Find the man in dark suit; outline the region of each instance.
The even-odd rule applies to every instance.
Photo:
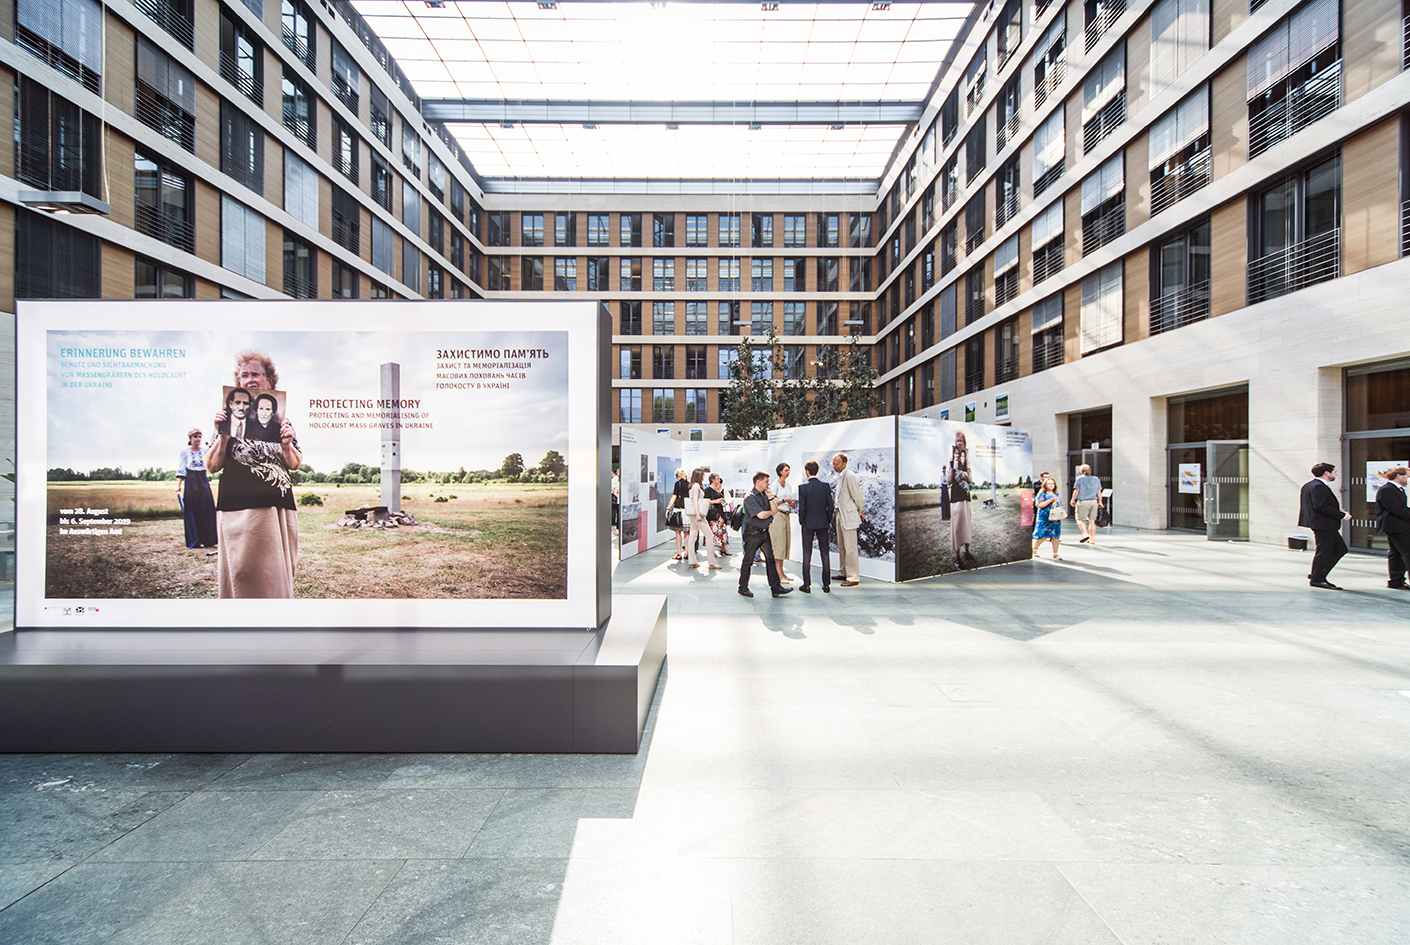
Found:
[[[808,479],[798,487],[798,513],[802,538],[802,568],[803,582],[799,589],[803,593],[811,593],[811,562],[813,545],[816,538],[820,551],[822,571],[822,591],[830,594],[830,562],[828,529],[834,519],[834,505],[831,488],[815,477],[820,469],[817,462],[810,460],[803,466]]]
[[[1311,587],[1339,590],[1343,589],[1328,580],[1330,571],[1347,552],[1347,547],[1341,535],[1342,522],[1351,518],[1350,514],[1340,507],[1338,497],[1331,484],[1337,477],[1335,465],[1319,462],[1310,469],[1314,478],[1303,485],[1301,490],[1299,526],[1310,528],[1315,536],[1316,547],[1309,579]]]
[[[1410,469],[1402,466],[1387,470],[1385,474],[1387,481],[1377,490],[1376,505],[1378,512],[1377,528],[1386,535],[1389,545],[1388,565],[1389,573],[1388,586],[1393,589],[1410,590],[1410,585],[1407,581],[1407,569],[1410,565],[1410,510],[1407,506],[1406,490],[1410,477]]]

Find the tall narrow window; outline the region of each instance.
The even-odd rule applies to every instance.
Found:
[[[1210,220],[1206,218],[1192,227],[1165,240],[1152,249],[1152,292],[1150,322],[1150,334],[1158,334],[1207,318],[1209,313],[1210,265]]]
[[[193,298],[194,279],[190,274],[161,263],[138,256],[135,261],[134,298],[141,300],[186,299]]]
[[[266,222],[263,216],[228,196],[223,195],[221,201],[221,263],[222,267],[261,284],[265,283],[266,269]]]
[[[964,90],[965,108],[965,115],[969,116],[980,102],[985,88],[987,71],[987,43],[983,43],[972,58],[964,73],[960,86]]]
[[[542,247],[544,243],[544,215],[540,213],[522,213],[521,218],[521,246],[530,247]]]
[[[971,253],[984,243],[986,236],[985,205],[984,195],[985,191],[981,189],[968,203],[965,208],[965,230],[966,236],[965,243],[966,253]]]
[[[369,107],[370,129],[374,137],[390,150],[391,144],[391,108],[385,95],[374,85],[370,85],[369,96]]]
[[[1019,338],[1019,319],[1015,317],[1002,322],[995,330],[995,384],[1005,384],[1018,378],[1019,374],[1020,349]]]
[[[358,138],[351,128],[338,118],[334,123],[332,154],[332,165],[346,178],[355,185],[359,183],[359,171]]]
[[[1082,181],[1081,190],[1083,255],[1087,255],[1123,234],[1125,229],[1124,153],[1118,153]]]
[[[1031,332],[1033,371],[1038,372],[1064,363],[1065,347],[1063,315],[1063,293],[1059,292],[1042,300],[1035,305],[1031,314]]]
[[[653,276],[652,285],[652,291],[674,291],[675,287],[674,271],[675,273],[674,258],[654,258],[652,265]]]
[[[1001,90],[995,101],[995,114],[996,154],[1002,151],[1018,131],[1021,118],[1021,76],[1015,75]]]
[[[317,299],[317,254],[313,247],[290,232],[285,230],[283,242],[283,294],[296,299]]]
[[[56,299],[95,299],[101,297],[101,245],[98,237],[67,225],[47,214],[15,208],[15,250],[14,293],[17,298]]]
[[[237,108],[222,99],[221,106],[221,170],[257,194],[264,194],[264,130],[260,125]]]
[[[136,44],[137,76],[134,103],[134,116],[141,122],[189,151],[194,152],[195,80],[191,74],[146,37],[139,35]]]
[[[758,292],[768,292],[773,290],[773,259],[755,257],[751,261],[751,291]]]
[[[1247,57],[1247,94],[1249,113],[1249,156],[1254,157],[1341,106],[1341,52],[1338,0],[1311,0],[1279,23],[1249,50]]]
[[[1208,85],[1202,85],[1152,125],[1149,138],[1149,150],[1151,185],[1151,214],[1159,213],[1207,185],[1212,180],[1212,156],[1209,114]]]
[[[690,292],[703,292],[708,291],[708,258],[702,257],[692,257],[686,259],[686,276],[685,291]]]
[[[284,150],[284,209],[297,219],[316,231],[319,227],[319,175],[313,167],[302,160],[290,150]]]
[[[995,289],[994,306],[999,307],[1018,295],[1018,236],[1016,235],[1001,243],[994,255]]]
[[[284,45],[311,70],[315,70],[315,52],[313,19],[302,0],[281,0],[281,32]]]
[[[984,334],[980,333],[973,336],[966,341],[964,346],[965,386],[965,394],[975,393],[985,388],[985,355]]]
[[[638,213],[631,214],[623,213],[620,217],[620,236],[619,245],[625,247],[638,247],[642,245],[642,215]]]
[[[403,121],[402,128],[402,162],[404,167],[414,178],[419,179],[421,163],[421,139],[409,122]]]
[[[192,49],[194,28],[193,23],[192,0],[134,0],[134,6],[152,20],[187,49]]]
[[[356,198],[341,187],[333,187],[332,234],[335,243],[355,254],[360,253],[360,234],[361,208]]]
[[[1000,13],[994,29],[998,59],[997,69],[1002,70],[1012,56],[1018,49],[1021,43],[1022,8],[1019,0],[1007,0]]]
[[[384,161],[377,155],[373,153],[370,164],[371,170],[370,195],[375,202],[384,209],[391,211],[393,190],[393,177],[392,173]]]
[[[610,216],[606,214],[589,214],[587,218],[588,229],[587,234],[587,241],[589,246],[610,246]]]
[[[719,247],[737,247],[741,245],[740,214],[719,214]]]
[[[805,247],[807,242],[807,235],[806,216],[801,214],[784,214],[784,247]]]
[[[686,219],[686,245],[692,247],[702,247],[708,245],[708,217],[704,214],[687,214]]]
[[[753,213],[751,217],[751,246],[758,248],[773,247],[773,215]]]
[[[830,213],[819,213],[817,219],[817,245],[821,247],[838,247],[840,236],[840,218],[838,214]]]
[[[577,259],[570,257],[559,257],[554,259],[554,291],[577,291]]]
[[[284,127],[310,148],[316,148],[316,108],[312,94],[305,83],[289,68],[285,67],[281,82],[282,120]]]
[[[1018,213],[1020,202],[1020,157],[1016,155],[1002,166],[995,177],[995,218],[996,229],[1002,226]]]
[[[619,291],[642,291],[642,261],[640,257],[620,257],[619,262]]]
[[[1083,279],[1081,287],[1080,338],[1080,352],[1085,355],[1122,342],[1124,337],[1123,298],[1123,263],[1118,260]]]
[[[1082,115],[1084,154],[1093,150],[1098,143],[1126,120],[1125,47],[1123,42],[1090,71],[1084,82]]]
[[[1095,46],[1125,10],[1127,5],[1126,0],[1084,0],[1084,10],[1086,29],[1085,47],[1089,51]]]
[[[1339,155],[1300,173],[1289,175],[1255,196],[1254,243],[1256,257],[1248,266],[1248,299],[1252,304],[1340,276],[1341,168]]]
[[[670,248],[675,246],[674,230],[675,216],[669,214],[653,214],[653,247]]]
[[[554,213],[554,245],[558,247],[577,247],[576,213]]]
[[[99,93],[103,60],[102,8],[96,0],[19,0],[14,5],[15,21],[14,42],[59,71],[78,81],[95,94]]]
[[[1156,97],[1176,82],[1178,78],[1191,70],[1195,62],[1208,50],[1210,41],[1210,0],[1160,0],[1150,9],[1150,63],[1151,98]]]
[[[1065,79],[1066,49],[1066,15],[1056,18],[1036,45],[1032,59],[1034,66],[1034,107],[1040,107]]]
[[[252,29],[228,8],[221,6],[220,11],[220,72],[222,77],[258,106],[263,108],[264,104],[262,76],[263,70],[263,47]]]
[[[1031,244],[1033,248],[1033,280],[1035,285],[1061,271],[1065,266],[1064,217],[1064,201],[1057,200],[1034,218],[1031,231]]]
[[[334,94],[355,117],[359,114],[360,94],[360,74],[356,61],[335,38],[331,43],[331,84]]]
[[[973,182],[986,165],[987,161],[987,139],[985,114],[981,114],[972,127],[966,138],[965,145],[966,173],[966,183]]]
[[[18,112],[14,127],[16,146],[16,176],[23,182],[40,190],[80,192],[101,200],[104,194],[102,183],[102,134],[99,119],[36,81],[22,75],[19,80]]]
[[[542,291],[544,287],[544,259],[540,256],[522,256],[521,261],[521,280],[520,287],[522,291]]]

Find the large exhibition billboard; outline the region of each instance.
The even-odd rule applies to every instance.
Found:
[[[17,627],[597,627],[611,609],[598,568],[604,567],[606,439],[600,316],[592,303],[212,301],[21,302],[18,306]],[[176,468],[194,480],[187,431],[203,435],[199,456],[209,463],[220,532],[186,531]],[[292,573],[292,595],[247,577],[270,562]],[[240,379],[240,364],[254,355],[278,374],[261,385]],[[245,521],[253,506],[275,508],[280,519]]]

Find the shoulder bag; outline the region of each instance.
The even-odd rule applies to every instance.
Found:
[[[1048,507],[1048,518],[1049,522],[1056,522],[1061,521],[1067,517],[1067,510],[1062,504],[1060,496]]]

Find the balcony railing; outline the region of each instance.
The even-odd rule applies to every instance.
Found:
[[[238,58],[222,51],[220,55],[220,72],[223,78],[230,82],[244,95],[254,103],[262,108],[264,104],[263,84],[252,75],[242,70]]]
[[[135,229],[139,232],[157,239],[189,253],[194,251],[194,228],[191,222],[187,219],[148,205],[138,203],[135,208]]]
[[[331,225],[331,235],[337,244],[354,253],[360,252],[360,222],[347,220],[339,214],[334,214]]]
[[[1410,70],[1410,16],[1407,16],[1402,23],[1402,70]]]
[[[983,295],[968,295],[966,299],[965,314],[965,325],[973,324],[984,317],[985,313],[985,301]]]
[[[335,73],[332,79],[332,89],[336,97],[356,116],[359,111],[359,93],[349,85],[343,77]]]
[[[1086,50],[1090,51],[1115,22],[1126,10],[1125,0],[1116,0],[1107,5],[1086,27]]]
[[[984,243],[986,237],[982,228],[967,234],[965,244],[965,248],[966,254],[972,253]]]
[[[1089,153],[1107,136],[1126,120],[1126,90],[1122,89],[1114,98],[1100,109],[1083,127],[1083,154]]]
[[[14,43],[57,70],[80,82],[85,88],[96,94],[100,93],[101,83],[101,75],[81,63],[62,49],[21,25],[15,25]]]
[[[942,212],[948,210],[956,202],[959,192],[959,186],[957,181],[952,182],[947,180],[942,189]]]
[[[1206,148],[1179,165],[1175,170],[1152,182],[1151,211],[1152,215],[1159,213],[1209,184],[1212,179],[1212,149]]]
[[[994,303],[996,307],[1004,304],[1018,295],[1018,272],[1016,267],[995,278],[995,298]]]
[[[966,118],[977,107],[983,95],[986,82],[986,74],[981,73],[966,92],[965,99],[966,106],[965,111]]]
[[[1291,245],[1286,249],[1255,260],[1248,265],[1248,299],[1250,304],[1280,296],[1340,276],[1340,229],[1336,228]]]
[[[1033,252],[1033,280],[1034,284],[1041,282],[1061,271],[1065,264],[1065,246],[1062,238],[1056,238]]]
[[[1401,220],[1401,256],[1410,255],[1410,199],[1401,204],[1400,218]]]
[[[282,31],[282,39],[285,46],[302,62],[310,69],[314,69],[313,52],[309,44],[302,38],[297,35],[287,26],[283,26]]]
[[[1001,152],[1009,141],[1017,134],[1020,123],[1020,113],[1016,111],[1012,117],[998,126],[996,133],[996,153]]]
[[[984,389],[983,367],[982,363],[977,370],[966,369],[965,378],[965,394],[974,393]]]
[[[1016,191],[997,201],[995,210],[996,216],[996,228],[1002,226],[1010,219],[1017,215],[1019,208],[1019,193]]]
[[[1125,209],[1124,202],[1118,202],[1105,212],[1093,214],[1083,219],[1082,229],[1083,235],[1083,256],[1087,255],[1125,233]]]
[[[159,25],[188,49],[193,48],[193,23],[162,0],[133,0],[135,7]]]
[[[283,291],[285,295],[297,299],[315,299],[317,295],[316,280],[297,275],[286,270],[283,279]]]
[[[1251,115],[1249,125],[1249,157],[1255,157],[1335,110],[1342,104],[1341,91],[1342,62],[1338,60],[1319,73],[1289,90],[1285,98],[1264,108],[1258,115]]]
[[[1210,284],[1207,280],[1177,292],[1173,292],[1152,300],[1149,324],[1150,334],[1154,335],[1172,330],[1208,318],[1210,311]]]
[[[1042,81],[1035,86],[1034,95],[1035,109],[1042,106],[1049,95],[1053,93],[1065,78],[1065,60],[1051,64]]]
[[[1048,369],[1063,364],[1065,359],[1065,342],[1060,338],[1056,340],[1040,341],[1039,336],[1035,336],[1033,347],[1033,371],[1036,372]]]
[[[290,109],[285,109],[283,115],[283,126],[311,148],[316,148],[315,137],[315,127],[312,121],[298,115]]]
[[[134,102],[134,116],[141,122],[181,146],[189,152],[194,152],[194,117],[148,87],[139,83],[137,87]]]
[[[1065,159],[1037,177],[1034,182],[1034,194],[1035,198],[1060,179],[1065,171]]]
[[[1019,374],[1019,358],[1015,356],[997,361],[995,367],[995,384],[1002,384],[1010,382],[1018,378]]]

